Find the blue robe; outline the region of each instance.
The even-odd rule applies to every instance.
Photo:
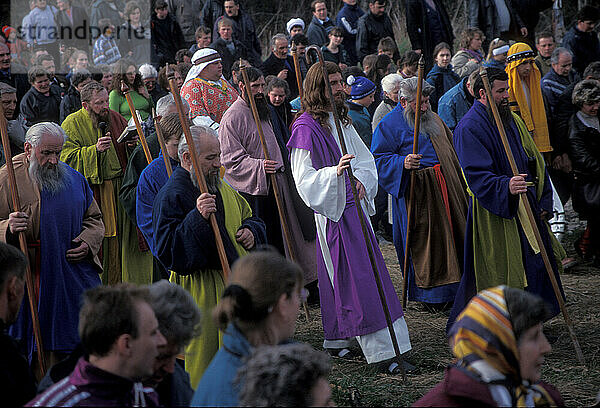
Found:
[[[541,256],[534,253],[525,236],[523,228],[517,217],[518,203],[518,196],[510,194],[508,187],[512,172],[496,126],[483,104],[475,100],[474,105],[458,124],[454,134],[455,148],[470,190],[474,196],[469,202],[467,233],[465,240],[465,250],[464,271],[447,327],[448,331],[456,318],[473,296],[477,293],[474,243],[473,239],[474,229],[479,226],[474,224],[474,198],[482,209],[498,217],[516,222],[518,229],[518,237],[505,237],[502,230],[492,235],[499,240],[491,244],[496,248],[501,248],[503,238],[510,240],[519,238],[523,265],[527,282],[525,289],[540,296],[548,303],[554,316],[559,313],[559,307]],[[552,191],[547,171],[544,172],[543,190],[538,200],[535,186],[529,187],[526,195],[537,220],[537,226],[540,232],[562,294],[562,288],[556,260],[547,226],[540,221],[540,213],[545,210],[552,214]],[[518,128],[513,119],[506,129],[508,141],[519,172],[528,174],[526,181],[534,181],[536,161],[525,152]],[[500,281],[508,272],[500,266],[496,271]]]
[[[63,163],[59,162],[67,170],[66,175],[71,186],[54,195],[42,190],[40,194],[41,203],[39,236],[40,246],[39,300],[38,307],[39,319],[44,349],[66,353],[72,352],[80,341],[78,333],[79,312],[82,295],[87,289],[101,285],[98,269],[89,258],[75,263],[68,262],[65,255],[66,251],[74,247],[71,241],[80,235],[84,227],[83,222],[84,216],[92,204],[93,194],[86,180],[80,173]],[[25,340],[27,344],[27,352],[30,362],[34,352],[34,343],[30,311],[27,295],[25,295],[16,323],[11,326],[10,333],[12,337]]]
[[[407,209],[405,200],[410,184],[410,172],[405,169],[404,162],[407,155],[413,153],[413,138],[414,130],[409,127],[404,118],[402,105],[398,104],[394,109],[381,120],[373,135],[371,150],[374,156],[379,178],[379,185],[392,196],[393,232],[393,239],[398,258],[402,264],[404,257],[407,217]],[[409,264],[408,279],[408,300],[430,303],[439,303],[452,302],[456,293],[458,283],[452,283],[426,289],[418,287],[415,282],[414,268],[411,260]],[[421,168],[432,167],[440,162],[430,138],[426,133],[420,132],[419,137],[419,153],[423,155],[421,162]]]

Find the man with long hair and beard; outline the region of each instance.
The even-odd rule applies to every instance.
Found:
[[[200,193],[195,172],[199,170],[193,167],[188,142],[184,136],[179,142],[178,153],[180,165],[175,168],[171,176],[154,199],[152,219],[153,233],[156,256],[166,269],[172,271],[170,280],[182,286],[193,296],[204,317],[208,316],[224,290],[223,272],[209,218],[211,214],[215,215],[230,266],[237,259],[247,254],[249,250],[266,243],[265,224],[257,217],[253,216],[251,208],[243,197],[228,184],[220,180],[221,148],[216,132],[207,126],[192,126],[190,130],[203,176],[206,181],[209,192]],[[200,329],[201,335],[193,340],[186,350],[185,370],[190,374],[192,388],[196,388],[202,375],[221,345],[221,337],[215,324],[210,318],[203,318]]]
[[[553,316],[559,313],[559,306],[540,253],[540,249],[533,235],[533,227],[525,213],[522,200],[528,200],[563,297],[557,261],[564,254],[564,250],[549,231],[548,214],[552,214],[553,202],[551,184],[544,161],[524,121],[516,113],[511,113],[509,105],[509,80],[507,73],[497,68],[488,68],[487,73],[491,89],[491,99],[497,106],[519,174],[513,174],[488,102],[482,78],[478,76],[472,85],[476,100],[471,108],[458,124],[454,134],[455,149],[471,194],[465,239],[465,253],[463,274],[447,326],[447,331],[475,293],[487,288],[500,285],[526,290],[542,297],[549,306]]]
[[[379,173],[379,183],[392,197],[393,231],[394,241],[399,261],[403,263],[407,235],[408,201],[414,199],[408,246],[410,258],[407,273],[407,299],[441,306],[453,302],[461,275],[463,252],[463,243],[467,212],[467,194],[459,163],[452,142],[452,134],[436,113],[431,110],[429,99],[435,88],[423,80],[421,106],[416,106],[418,78],[414,77],[401,82],[399,104],[381,120],[374,133],[371,147]],[[413,146],[416,109],[421,110],[418,154],[413,154]],[[413,195],[409,196],[411,180],[414,176]]]
[[[378,185],[378,177],[373,157],[351,124],[345,103],[346,97],[341,71],[336,63],[324,62],[334,96],[334,107],[327,96],[325,79],[320,64],[314,64],[309,70],[304,82],[303,110],[292,126],[292,135],[288,143],[292,171],[299,194],[308,206],[314,210],[314,217],[317,227],[317,268],[322,316],[325,340],[323,346],[331,354],[342,358],[352,356],[351,345],[356,338],[369,365],[377,363],[384,373],[399,374],[402,370],[393,360],[395,355],[383,308],[380,301],[357,211],[346,170],[351,166],[355,176],[360,203],[365,219],[375,212],[374,203]],[[411,349],[408,330],[399,301],[371,226],[367,223],[368,237],[373,247],[376,263],[400,350],[403,354]],[[338,111],[348,154],[342,156],[332,110]],[[405,361],[407,371],[415,369]]]
[[[66,137],[65,132],[55,123],[43,122],[30,127],[26,134],[24,146],[25,152],[13,157],[13,161],[21,208],[17,211],[12,211],[6,166],[0,169],[0,241],[18,246],[18,233],[25,232],[29,248],[29,263],[38,280],[36,286],[39,319],[47,367],[59,361],[76,348],[79,341],[78,330],[78,316],[81,296],[85,290],[100,285],[101,264],[97,256],[104,234],[102,216],[86,179],[59,159]],[[26,346],[25,354],[31,362],[34,352],[34,341],[29,303],[25,298],[17,320],[10,328],[11,336],[22,341]],[[60,316],[55,315],[60,310]]]
[[[224,114],[218,134],[221,145],[221,157],[225,172],[224,179],[243,196],[250,205],[253,215],[262,219],[266,226],[268,243],[278,249],[280,253],[290,255],[282,233],[282,227],[274,192],[275,186],[272,182],[274,176],[283,207],[283,215],[290,231],[290,243],[295,259],[303,268],[305,284],[316,281],[315,236],[315,228],[312,213],[297,194],[290,169],[288,152],[285,143],[289,138],[286,127],[269,104],[264,93],[265,80],[261,71],[252,67],[246,69],[251,92],[247,92],[244,82],[241,77],[238,83],[241,95]],[[264,137],[269,160],[265,159],[257,127],[250,106],[250,97],[254,98]]]
[[[102,249],[103,266],[106,273],[102,275],[104,283],[113,284],[121,281],[121,261],[120,240],[126,215],[118,199],[118,195],[127,161],[128,154],[133,150],[135,140],[126,147],[125,143],[117,143],[117,139],[128,123],[118,112],[110,110],[108,106],[108,93],[100,83],[93,81],[83,87],[80,93],[82,108],[66,117],[61,126],[68,136],[61,154],[61,160],[84,175],[91,187],[95,197],[100,206],[105,227],[105,238]]]

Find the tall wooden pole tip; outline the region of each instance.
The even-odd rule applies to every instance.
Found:
[[[171,68],[171,64],[167,64],[166,66],[165,73],[169,81],[173,79],[175,79],[175,73],[173,68]]]
[[[418,62],[418,67],[424,69],[425,65],[425,60],[423,54],[421,54],[421,55]]]
[[[307,62],[309,65],[313,65],[315,63],[320,61],[321,51],[319,47],[315,45],[310,45],[312,46],[307,47],[305,51],[305,55]]]
[[[479,75],[482,77],[487,77],[487,71],[485,67],[481,66],[479,70]]]
[[[129,92],[129,87],[125,82],[124,80],[121,80],[121,93],[125,94],[125,93]]]

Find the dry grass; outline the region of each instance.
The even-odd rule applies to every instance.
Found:
[[[403,383],[401,378],[377,373],[362,357],[350,361],[333,358],[333,367],[330,379],[334,389],[334,399],[340,405],[346,406],[356,404],[372,406],[406,406],[412,404],[442,379],[444,369],[452,360],[445,338],[446,312],[427,312],[418,303],[409,303],[405,317],[410,333],[413,348],[409,359],[419,367],[420,374],[408,376],[407,383]],[[561,315],[546,324],[545,332],[557,338],[553,345],[553,351],[547,357],[543,372],[543,378],[557,387],[562,394],[567,406],[589,406],[593,403],[600,388],[600,341],[599,337],[600,315],[597,310],[600,288],[598,281],[599,270],[593,268],[588,264],[581,264],[562,276],[563,285],[567,296],[567,308],[586,359],[586,367],[579,365],[575,357],[574,349]],[[307,322],[303,315],[299,317],[296,339],[309,343],[319,350],[322,346],[323,337],[320,311],[318,307],[311,307],[311,320]],[[401,277],[400,270],[393,246],[386,246],[382,250],[395,286],[399,292]],[[566,242],[572,242],[572,235]]]

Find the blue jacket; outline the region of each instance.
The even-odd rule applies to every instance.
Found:
[[[330,18],[323,23],[318,19],[314,15],[307,29],[305,34],[309,40],[309,44],[315,44],[319,46],[327,45],[328,41],[328,34],[330,30],[334,27],[334,24]]]
[[[371,117],[367,109],[361,105],[353,102],[349,100],[347,104],[348,104],[349,110],[348,114],[352,120],[352,123],[355,129],[362,140],[369,149],[371,144],[372,136]]]
[[[451,130],[454,130],[458,123],[471,107],[473,102],[467,96],[465,90],[465,84],[468,78],[464,78],[459,83],[445,93],[440,99],[438,105],[438,114],[441,118]]]
[[[506,66],[507,65],[503,62],[498,61],[493,59],[488,60],[484,61],[482,65],[487,68],[494,67],[492,68],[497,68],[503,70],[505,70]]]
[[[355,65],[359,62],[356,47],[356,40],[359,18],[366,12],[357,5],[344,4],[336,16],[336,25],[342,29],[344,38],[343,43],[344,48],[348,54],[349,65]]]
[[[559,98],[570,84],[579,81],[579,75],[573,70],[570,71],[568,76],[566,77],[558,75],[553,68],[541,79],[541,89],[544,97],[549,108],[549,112],[548,113],[552,115],[557,107]]]
[[[251,353],[251,345],[245,337],[234,324],[229,324],[223,336],[223,345],[211,362],[200,381],[192,399],[191,406],[238,406],[239,390],[232,384],[235,378],[238,370],[243,364],[243,359]]]
[[[441,96],[453,87],[460,81],[460,77],[452,70],[452,65],[449,64],[446,68],[442,68],[435,64],[426,77],[426,81],[436,88],[430,96],[430,101],[433,112],[438,112],[438,102]]]
[[[574,25],[565,35],[563,38],[562,46],[568,49],[573,54],[573,68],[581,77],[585,68],[592,62],[600,60],[600,42],[595,31],[587,33],[581,32]]]

